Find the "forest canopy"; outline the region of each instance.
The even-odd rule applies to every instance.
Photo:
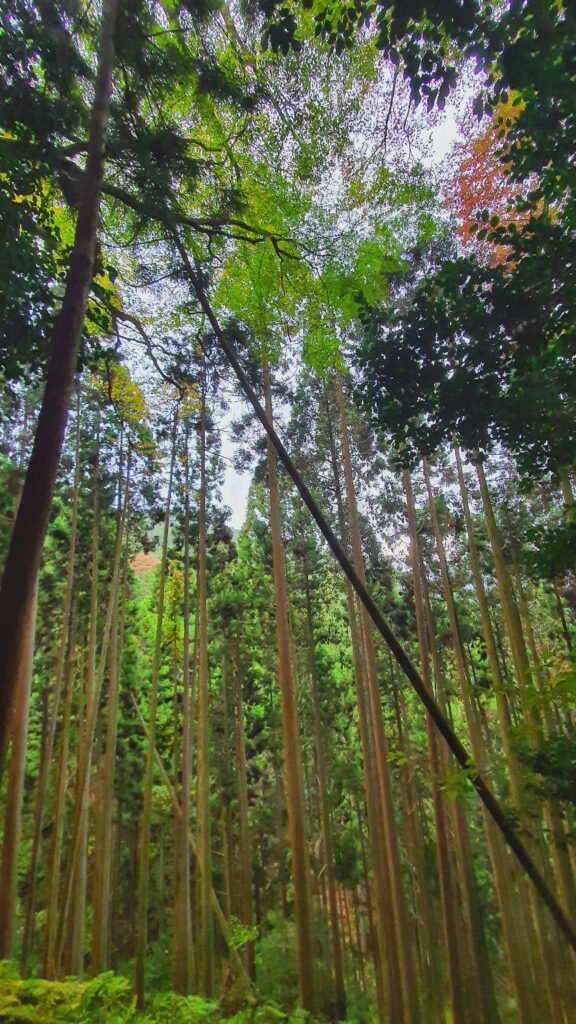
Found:
[[[574,1024],[576,1000],[576,427],[576,13],[568,0],[409,0],[160,0],[5,0],[0,18],[0,1021],[271,1024],[279,1020],[394,1024]]]

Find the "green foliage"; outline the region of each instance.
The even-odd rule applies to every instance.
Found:
[[[531,771],[535,773],[538,778],[530,784],[542,797],[555,800],[566,801],[572,804],[576,803],[576,735],[573,730],[568,735],[554,732],[541,740],[536,749],[523,748],[520,752],[523,761]],[[572,670],[572,689],[574,693],[574,670]]]
[[[4,960],[0,966],[0,1020],[28,1024],[123,1024],[204,1024],[216,1018],[217,1004],[195,996],[185,997],[170,993],[156,995],[145,1013],[136,1013],[131,984],[127,979],[108,972],[87,982],[71,979],[56,982],[39,979],[20,980],[14,966]]]
[[[287,1009],[295,1007],[298,996],[298,979],[296,961],[296,939],[294,923],[283,916],[281,912],[273,911],[269,916],[269,928],[256,945],[256,961],[259,992],[267,1002],[273,1002]]]

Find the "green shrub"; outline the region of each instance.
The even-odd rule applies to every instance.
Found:
[[[271,927],[257,943],[255,948],[256,960],[256,974],[259,993],[266,1002],[275,1003],[284,1009],[290,1010],[296,1005],[298,997],[298,980],[296,956],[296,940],[294,923],[288,920],[279,912],[272,912],[268,919]]]

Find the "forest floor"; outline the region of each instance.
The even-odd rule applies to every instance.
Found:
[[[254,1004],[243,1007],[232,1017],[224,1017],[220,1005],[197,996],[182,997],[174,993],[161,993],[151,997],[149,1006],[143,1014],[136,1011],[134,993],[130,983],[127,979],[109,972],[87,981],[71,978],[58,981],[49,981],[39,978],[21,979],[8,963],[0,964],[0,1024],[217,1024],[299,1024],[303,1024],[309,1016],[298,1010],[291,1017],[273,1004]]]

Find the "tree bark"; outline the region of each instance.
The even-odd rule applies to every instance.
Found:
[[[8,769],[7,791],[4,815],[4,825],[0,871],[2,882],[0,889],[0,959],[8,958],[11,954],[15,931],[18,861],[18,856],[22,822],[22,807],[32,678],[37,598],[37,589],[35,588],[31,599],[26,626],[26,641],[20,666],[19,676],[12,716],[11,754]]]
[[[386,862],[385,871],[389,881],[391,925],[391,939],[388,950],[389,974],[391,993],[398,1005],[391,1004],[390,1010],[391,1018],[401,1024],[413,1024],[418,1015],[414,976],[413,954],[407,935],[407,920],[401,876],[391,782],[388,764],[388,746],[384,728],[371,619],[363,604],[359,612],[365,652],[367,692],[374,749],[374,772],[376,777],[381,810]],[[339,414],[343,464],[354,566],[362,582],[365,582],[365,571],[349,444],[347,418],[342,381],[339,375],[336,381],[336,398]]]
[[[155,751],[159,681],[162,653],[162,633],[170,520],[170,515],[176,448],[178,413],[177,408],[173,416],[169,477],[164,521],[157,608],[155,641],[149,700],[149,717],[143,785],[143,805],[140,824],[137,858],[137,882],[135,936],[135,984],[138,1010],[143,1010],[145,999],[145,968],[148,934],[148,904],[149,900],[150,856],[153,776]]]
[[[209,715],[209,684],[207,614],[206,527],[206,421],[205,370],[203,367],[200,424],[200,483],[198,521],[197,611],[198,617],[198,730],[197,803],[197,843],[200,862],[199,889],[199,916],[198,957],[200,988],[203,996],[211,997],[213,985],[213,943],[211,897],[211,870],[212,866],[211,845],[209,737],[210,728]]]
[[[191,815],[192,751],[192,706],[190,660],[190,500],[189,417],[186,417],[184,431],[184,511],[183,534],[183,638],[182,683],[183,694],[182,711],[182,776],[180,805],[182,810],[181,820],[177,819],[177,828],[176,832],[178,847],[176,855],[177,870],[176,891],[177,925],[175,929],[175,990],[183,995],[189,995],[192,990],[194,973],[191,908],[191,881],[189,839]]]
[[[307,566],[304,566],[304,586],[306,605],[307,639],[309,654],[313,726],[317,765],[320,815],[325,854],[328,903],[331,931],[334,972],[334,1019],[342,1022],[346,1017],[346,999],[341,941],[337,902],[336,881],[334,866],[334,849],[332,825],[330,812],[324,738],[322,725],[315,654],[312,604]]]
[[[121,671],[120,644],[119,601],[125,602],[125,585],[114,598],[114,602],[109,652],[108,695],[105,746],[102,762],[102,777],[97,811],[94,853],[91,953],[90,974],[94,976],[109,969],[109,950],[110,916],[112,897],[112,845],[114,784],[116,757],[120,675]],[[125,488],[123,500],[126,518],[128,511],[130,484],[130,453],[128,453]],[[123,580],[125,584],[128,555],[128,538],[125,542]]]
[[[240,875],[242,923],[251,929],[254,923],[252,892],[252,864],[248,809],[247,774],[241,665],[238,638],[234,637],[232,641],[233,659],[233,674],[235,705],[235,733],[236,765],[239,809],[240,867]],[[255,981],[255,968],[254,941],[249,941],[246,945],[246,961],[248,973],[251,979]]]
[[[267,441],[270,500],[270,518],[272,538],[274,587],[276,604],[276,628],[279,681],[281,698],[282,728],[290,842],[291,849],[300,997],[303,1008],[313,1013],[316,1006],[316,998],[314,977],[309,869],[306,839],[302,769],[298,724],[297,703],[291,665],[284,557],[281,529],[276,457],[272,444]],[[268,416],[272,419],[272,399],[269,367],[265,361],[263,370],[265,405]]]
[[[51,337],[47,378],[32,451],[16,520],[10,541],[0,588],[0,749],[2,749],[10,728],[10,716],[22,663],[25,659],[27,626],[50,514],[51,503],[67,421],[76,367],[77,355],[92,279],[104,167],[114,55],[114,37],[118,0],[103,0],[98,63],[88,142],[87,162],[82,180],[81,195],[74,242],[62,306]]]

